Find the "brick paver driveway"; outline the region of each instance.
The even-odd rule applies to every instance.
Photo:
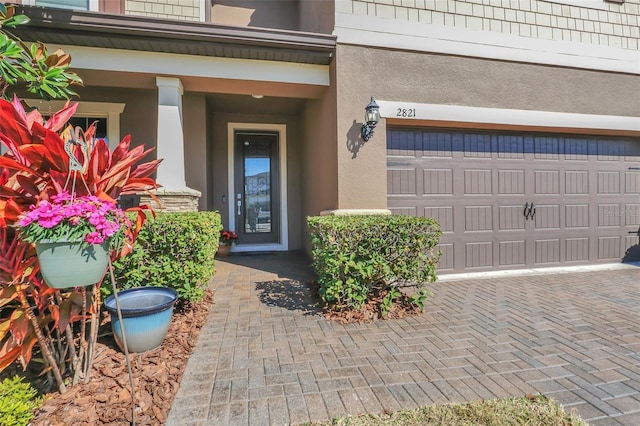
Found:
[[[455,281],[437,283],[424,316],[348,326],[328,322],[316,313],[303,283],[311,277],[305,258],[299,254],[233,256],[219,263],[213,285],[216,289],[213,309],[187,367],[167,425],[296,424],[311,420],[324,420],[347,414],[372,413],[437,403],[521,395],[537,392],[555,398],[569,410],[574,409],[592,424],[640,424],[640,270],[632,267],[600,272],[569,273]]]

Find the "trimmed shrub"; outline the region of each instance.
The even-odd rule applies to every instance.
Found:
[[[37,397],[37,391],[29,384],[24,382],[22,376],[13,376],[13,377],[5,379],[0,382],[0,425],[7,426],[23,426],[28,425],[35,415],[35,410],[39,408],[43,400],[42,397]]]
[[[214,257],[219,244],[219,235],[222,228],[219,212],[179,212],[163,213],[159,212],[155,219],[149,218],[139,233],[137,242],[132,252],[114,263],[114,269],[118,289],[146,286],[159,286],[175,288],[181,300],[196,301],[203,299],[205,287],[214,274]],[[112,293],[110,278],[103,281],[103,297]]]
[[[310,234],[314,269],[319,279],[321,297],[334,311],[349,308],[358,310],[374,297],[382,297],[379,308],[383,316],[402,295],[400,288],[411,287],[416,289],[408,298],[408,302],[421,310],[428,294],[427,284],[436,280],[436,266],[440,253],[435,250],[441,233],[438,223],[431,219],[406,216],[331,216],[311,217],[307,218]]]

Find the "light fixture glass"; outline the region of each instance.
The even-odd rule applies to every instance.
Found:
[[[364,141],[368,141],[372,137],[374,133],[374,129],[376,125],[380,119],[380,114],[379,107],[375,101],[375,100],[372,96],[370,103],[366,106],[364,119],[365,121],[361,129],[361,136]]]
[[[265,95],[257,94],[252,94],[251,96],[256,99],[262,99],[264,96]]]

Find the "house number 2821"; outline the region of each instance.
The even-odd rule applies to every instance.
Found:
[[[416,117],[415,108],[397,108],[396,116],[399,117],[414,118]]]

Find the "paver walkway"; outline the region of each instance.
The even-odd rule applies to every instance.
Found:
[[[168,419],[167,425],[283,425],[322,420],[347,414],[372,413],[430,404],[540,393],[555,398],[569,410],[574,409],[592,425],[640,425],[640,269],[632,268],[602,272],[573,273],[441,282],[434,285],[434,296],[427,304],[427,311],[423,316],[359,325],[344,325],[328,322],[316,313],[303,283],[311,277],[307,260],[299,253],[252,256],[233,256],[217,262],[218,271],[212,285],[216,288],[213,309],[190,359]]]

